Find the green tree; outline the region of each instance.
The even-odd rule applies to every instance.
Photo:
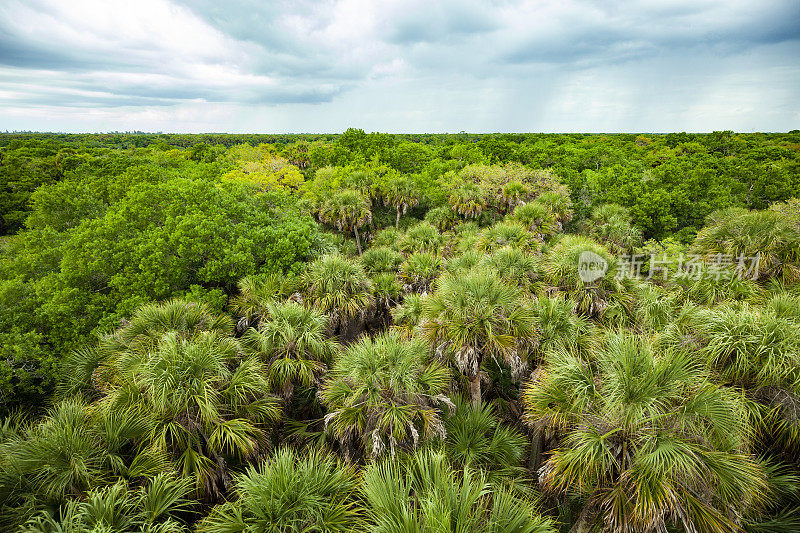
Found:
[[[198,491],[211,501],[220,497],[229,478],[228,463],[255,455],[264,445],[264,431],[280,417],[280,403],[271,396],[264,366],[256,357],[240,358],[241,348],[236,339],[213,332],[200,332],[187,339],[175,331],[163,335],[152,348],[143,353],[123,352],[106,364],[105,374],[109,376],[104,395],[98,405],[108,413],[124,412],[143,418],[151,429],[141,444],[172,457],[183,475],[195,477]]]
[[[360,264],[338,254],[324,255],[310,264],[303,278],[304,292],[310,304],[329,316],[329,323],[334,332],[346,329],[359,318],[363,318],[368,308],[373,304],[372,283]]]
[[[315,310],[306,308],[294,302],[266,304],[267,319],[262,321],[257,329],[249,328],[242,341],[250,351],[257,354],[266,365],[269,383],[274,391],[278,392],[287,401],[291,400],[296,385],[307,387],[316,383],[337,350],[337,345],[326,337],[327,317]]]
[[[126,533],[130,531],[140,531],[144,533],[171,533],[188,532],[189,528],[182,517],[192,508],[187,498],[192,488],[191,480],[175,478],[169,474],[161,473],[151,478],[146,485],[133,488],[122,482],[106,487],[94,489],[87,494],[85,500],[70,500],[58,510],[58,519],[46,511],[29,521],[20,531],[24,533],[80,533],[88,531],[100,531],[112,533]]]
[[[358,228],[370,223],[372,219],[371,205],[369,199],[359,192],[354,190],[345,190],[334,194],[324,201],[318,209],[319,220],[336,228],[340,231],[353,231],[357,242],[359,255],[363,252]]]
[[[358,529],[359,509],[355,496],[358,480],[357,471],[351,466],[345,466],[330,456],[317,452],[312,452],[307,455],[299,455],[289,449],[280,449],[272,457],[256,466],[249,466],[243,474],[236,476],[234,489],[237,496],[235,500],[214,507],[209,515],[198,524],[198,531],[205,533],[294,532],[318,531],[323,533],[352,531]]]
[[[80,498],[91,490],[119,480],[140,480],[170,468],[163,456],[151,450],[140,450],[136,445],[148,434],[149,426],[129,413],[101,413],[90,409],[79,399],[70,399],[57,404],[40,420],[15,424],[6,421],[0,451],[0,524],[5,529],[20,525],[40,512],[55,509],[68,504],[70,498]]]
[[[736,262],[740,257],[749,258],[759,256],[757,277],[761,279],[774,276],[786,283],[791,283],[800,280],[800,224],[789,216],[779,211],[749,211],[737,208],[731,208],[714,212],[709,216],[707,225],[698,233],[693,247],[695,251],[710,258],[715,254],[729,254]]]
[[[530,500],[517,497],[508,489],[489,483],[485,475],[468,469],[457,469],[450,465],[443,453],[423,449],[402,462],[387,461],[369,465],[364,474],[363,494],[367,504],[368,524],[372,530],[395,533],[415,531],[453,532],[480,531],[492,533],[509,532],[542,533],[555,531],[551,522],[541,517]]]
[[[749,454],[749,441],[752,433],[742,398],[733,391],[711,383],[703,369],[687,353],[657,352],[646,339],[626,334],[609,334],[600,350],[591,361],[567,352],[551,356],[539,378],[525,390],[526,419],[535,426],[555,429],[563,436],[541,470],[541,481],[548,490],[563,494],[575,491],[584,498],[584,506],[571,531],[589,531],[593,522],[600,521],[611,531],[662,530],[671,524],[688,530],[732,532],[746,512],[763,501],[767,478],[754,457]]]
[[[410,209],[420,204],[420,193],[416,183],[410,175],[400,175],[388,181],[383,187],[382,195],[386,204],[395,208],[396,212],[395,228],[399,228],[400,215],[405,213]]]
[[[481,270],[456,275],[448,274],[439,279],[434,293],[423,302],[424,315],[423,332],[436,350],[448,354],[460,372],[468,378],[473,405],[481,404],[481,365],[487,357],[499,357],[510,364],[514,373],[519,376],[527,364],[527,349],[535,341],[536,332],[531,311],[525,303],[517,289],[506,284],[489,271]]]
[[[444,394],[449,386],[449,370],[430,360],[429,349],[418,340],[403,341],[397,334],[384,334],[373,339],[365,338],[343,351],[335,363],[321,392],[321,399],[329,411],[325,418],[326,427],[334,434],[347,457],[351,457],[356,449],[361,449],[373,460],[388,452],[393,458],[400,449],[416,448],[423,440],[444,435],[444,426],[441,419],[440,406],[450,402]]]

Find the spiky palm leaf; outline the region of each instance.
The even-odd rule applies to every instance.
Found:
[[[349,321],[363,315],[369,306],[373,303],[372,290],[372,284],[360,264],[354,262],[338,254],[334,254],[321,257],[310,264],[303,278],[304,290],[311,305],[320,311],[329,315],[333,327],[345,325]]]
[[[542,533],[554,531],[552,523],[540,516],[530,499],[517,497],[511,490],[490,483],[485,476],[468,468],[457,469],[450,465],[443,453],[432,450],[420,450],[402,462],[385,461],[368,466],[364,474],[363,492],[366,503],[369,530],[383,533],[408,533],[420,531],[453,532],[485,531],[491,533]]]
[[[242,474],[236,477],[235,486],[237,500],[214,507],[210,514],[200,522],[197,530],[204,533],[265,532],[294,532],[317,531],[326,533],[352,531],[359,526],[359,509],[354,495],[359,477],[353,467],[344,465],[331,456],[318,452],[313,452],[305,456],[299,455],[289,449],[281,449],[257,467],[251,466]]]
[[[230,307],[240,318],[237,327],[240,331],[245,330],[250,326],[256,326],[261,319],[266,316],[268,305],[274,302],[284,301],[296,291],[298,283],[296,279],[287,277],[279,272],[264,276],[247,276],[239,280],[238,284],[239,294],[231,299]]]
[[[266,365],[269,383],[273,391],[279,392],[286,399],[290,399],[296,386],[308,387],[316,382],[338,348],[337,344],[326,337],[327,317],[315,310],[306,308],[293,302],[281,304],[268,304],[266,308],[268,319],[262,322],[257,330],[250,328],[243,338],[243,343],[249,352],[257,354]]]
[[[517,289],[504,283],[492,272],[485,269],[456,275],[446,274],[438,280],[435,292],[423,301],[423,311],[425,320],[422,325],[423,333],[436,349],[451,358],[458,370],[470,379],[472,400],[477,404],[481,402],[480,385],[480,367],[485,357],[494,356],[506,361],[519,378],[527,365],[528,348],[536,341],[536,332],[531,311]]]
[[[366,338],[345,350],[336,361],[320,395],[329,412],[325,419],[326,426],[342,445],[343,452],[350,454],[350,447],[363,449],[373,460],[387,452],[394,456],[399,449],[416,447],[421,440],[443,435],[444,428],[440,414],[441,405],[450,401],[443,395],[449,386],[449,371],[430,359],[428,347],[418,340],[403,341],[398,335],[389,333],[372,339]]]
[[[255,357],[241,358],[241,348],[235,339],[209,332],[201,333],[190,339],[185,339],[173,332],[164,335],[155,350],[138,359],[136,363],[119,368],[117,383],[100,401],[100,408],[111,414],[121,410],[146,419],[151,428],[143,444],[170,455],[176,462],[183,475],[196,477],[198,491],[213,499],[223,493],[227,478],[226,461],[241,459],[258,451],[263,446],[263,430],[280,417],[279,401],[268,394],[270,389],[263,364]]]
[[[584,528],[597,516],[610,531],[659,530],[671,523],[697,531],[732,531],[746,511],[762,502],[767,480],[757,461],[748,454],[751,432],[745,406],[737,392],[711,384],[702,366],[685,352],[657,353],[647,339],[626,334],[610,334],[594,363],[568,353],[552,354],[544,371],[525,391],[526,417],[535,426],[556,428],[565,437],[543,466],[541,480],[545,488],[556,493],[577,492],[587,499],[579,521]]]

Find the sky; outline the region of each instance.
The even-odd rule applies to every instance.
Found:
[[[800,0],[663,0],[659,1],[371,0],[289,1],[227,0],[0,0],[0,130],[85,132],[118,131],[298,133],[303,132],[340,132],[349,127],[385,132],[647,132],[732,130],[744,132],[800,130]]]

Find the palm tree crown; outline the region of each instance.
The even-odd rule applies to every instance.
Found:
[[[368,197],[355,190],[344,190],[332,195],[322,203],[318,211],[320,221],[335,227],[340,231],[354,231],[360,255],[362,251],[358,228],[370,223],[372,220],[371,203]]]
[[[486,356],[498,356],[510,363],[515,373],[520,374],[527,364],[527,349],[535,340],[536,334],[532,313],[517,289],[506,284],[490,271],[477,270],[456,275],[447,274],[438,280],[436,290],[423,304],[424,314],[423,331],[425,336],[437,349],[451,355],[459,371],[468,377],[471,383],[472,400],[476,405],[481,402],[480,383],[480,366]]]
[[[259,355],[267,367],[268,379],[273,390],[279,390],[286,399],[291,397],[295,385],[309,386],[316,382],[337,349],[337,344],[326,337],[327,317],[315,310],[306,308],[294,302],[279,304],[267,304],[266,309],[269,318],[261,322],[258,329],[250,328],[242,341],[249,350]]]
[[[765,477],[757,462],[748,453],[750,431],[744,404],[735,392],[710,383],[702,367],[688,353],[657,353],[647,339],[625,334],[610,334],[594,362],[566,352],[552,355],[538,379],[529,386],[524,395],[526,417],[534,426],[557,429],[562,439],[542,469],[541,481],[549,491],[575,491],[588,499],[573,531],[584,531],[598,517],[611,531],[662,530],[669,524],[678,524],[691,531],[731,531],[749,506],[757,504],[765,488]]]
[[[357,443],[375,459],[388,451],[393,457],[398,448],[416,447],[420,440],[443,434],[444,428],[440,415],[440,404],[450,402],[443,394],[449,385],[449,371],[436,362],[430,360],[429,351],[423,343],[415,340],[403,341],[397,334],[385,334],[372,339],[367,338],[345,350],[337,360],[321,393],[322,401],[330,411],[326,418],[326,424],[347,451]]]

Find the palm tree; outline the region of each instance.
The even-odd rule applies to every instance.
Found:
[[[591,345],[595,328],[588,318],[575,314],[575,302],[567,299],[557,298],[543,296],[535,300],[532,304],[532,310],[539,340],[537,347],[539,354],[546,354],[553,350],[583,348]]]
[[[504,247],[508,246],[522,250],[526,252],[538,252],[541,247],[541,243],[536,236],[519,223],[514,221],[508,222],[500,222],[482,231],[477,242],[477,250],[486,253],[491,253]]]
[[[588,238],[575,235],[564,235],[547,253],[542,264],[545,281],[549,287],[545,291],[550,295],[560,294],[567,299],[574,301],[576,312],[591,317],[601,317],[611,308],[621,306],[626,313],[632,305],[632,291],[637,281],[618,271],[619,265],[617,259],[603,246]],[[606,272],[596,279],[581,277],[582,259],[586,253],[591,257],[602,259],[607,266]]]
[[[736,275],[731,268],[720,271],[708,264],[699,262],[688,270],[686,265],[679,275],[670,277],[670,286],[680,299],[710,306],[729,300],[735,300],[739,301],[753,298],[759,294],[760,290],[758,283],[750,279]],[[691,272],[691,268],[696,268],[696,272]]]
[[[708,218],[706,226],[698,233],[693,246],[698,253],[707,256],[719,253],[731,255],[735,260],[741,256],[748,258],[760,255],[757,278],[777,277],[787,284],[800,280],[800,228],[794,218],[779,210],[750,211],[740,208],[729,208],[712,213]]]
[[[191,490],[191,480],[176,478],[169,474],[161,473],[149,479],[147,484],[134,490],[122,481],[107,487],[94,489],[87,494],[85,500],[70,500],[59,509],[57,518],[48,512],[44,512],[30,520],[20,531],[24,533],[82,533],[88,531],[100,531],[112,533],[125,533],[131,531],[140,531],[144,533],[170,533],[189,532],[189,528],[181,518],[191,507],[187,497]]]
[[[469,248],[461,254],[449,258],[445,265],[445,270],[451,274],[455,274],[461,272],[467,272],[480,266],[487,262],[487,256],[479,252],[473,248]]]
[[[358,228],[372,222],[371,201],[357,190],[343,190],[332,195],[322,203],[318,210],[318,215],[321,222],[326,223],[336,228],[340,231],[353,231],[356,239],[359,255],[363,252]]]
[[[359,508],[354,495],[358,485],[358,475],[353,467],[344,465],[332,457],[316,451],[302,457],[289,449],[279,449],[272,458],[264,461],[257,467],[249,466],[244,473],[235,477],[236,500],[215,506],[209,515],[200,522],[197,530],[202,533],[291,532],[317,531],[322,532],[343,532],[357,530],[359,523]]]
[[[375,307],[375,311],[373,324],[377,324],[378,329],[382,330],[389,326],[391,322],[391,311],[398,303],[402,299],[403,291],[402,284],[399,282],[395,273],[386,272],[382,272],[372,276],[371,279],[374,290]]]
[[[201,332],[212,332],[222,335],[232,334],[233,324],[229,316],[211,311],[207,304],[183,299],[173,299],[160,303],[150,303],[143,305],[136,310],[130,320],[123,320],[121,327],[112,334],[101,338],[100,348],[107,353],[115,352],[146,353],[156,347],[165,333],[174,332],[181,338],[190,338]]]
[[[396,273],[400,265],[404,261],[404,256],[396,250],[383,246],[373,247],[365,251],[359,259],[366,273],[373,275],[380,273]]]
[[[526,184],[516,180],[512,180],[502,185],[499,191],[499,198],[502,203],[502,210],[506,213],[512,210],[517,206],[522,204],[529,198],[531,193],[529,188]]]
[[[363,316],[367,309],[373,304],[372,284],[361,265],[338,254],[329,254],[316,260],[310,264],[303,278],[304,291],[310,303],[319,311],[329,315],[329,325],[334,331],[346,328],[355,318]]]
[[[400,175],[389,181],[382,192],[386,205],[393,206],[396,210],[396,223],[395,228],[399,228],[399,222],[401,214],[405,214],[409,208],[419,205],[420,201],[418,187],[410,175]]]
[[[796,406],[800,404],[800,325],[789,319],[777,315],[768,309],[761,309],[744,304],[737,305],[729,304],[712,309],[699,310],[693,317],[694,330],[700,338],[700,352],[709,367],[721,381],[740,388],[752,399],[762,406],[761,423],[765,433],[771,433],[789,449],[796,448],[800,443],[800,419]]]
[[[142,444],[172,457],[183,475],[196,477],[198,491],[213,500],[223,495],[228,479],[227,461],[239,460],[256,455],[265,445],[264,430],[280,417],[280,403],[268,394],[270,390],[264,366],[256,357],[241,358],[242,351],[236,339],[210,332],[203,332],[187,340],[173,332],[163,335],[156,348],[143,356],[121,357],[114,362],[111,373],[116,377],[98,406],[109,414],[122,411],[143,418],[151,428],[148,436]]]
[[[550,238],[561,230],[561,226],[556,216],[547,205],[537,200],[517,206],[507,218],[519,222],[536,236],[539,240],[544,241]]]
[[[431,208],[426,214],[424,220],[435,227],[441,232],[447,231],[453,227],[458,220],[457,215],[450,206],[440,206],[442,207]]]
[[[437,252],[444,240],[436,227],[427,222],[422,222],[410,228],[400,240],[400,249],[405,253],[412,253],[425,251],[430,252]]]
[[[56,388],[60,397],[66,397],[75,392],[84,392],[89,387],[93,397],[106,392],[111,385],[110,380],[115,379],[111,370],[119,359],[132,361],[147,357],[147,354],[156,349],[166,333],[175,333],[179,338],[189,339],[203,332],[208,332],[226,336],[233,332],[233,322],[229,316],[212,312],[206,304],[182,299],[173,299],[160,303],[150,303],[140,306],[134,313],[130,320],[123,319],[120,327],[112,333],[102,336],[97,346],[85,347],[70,354],[63,363],[63,378]]]
[[[88,491],[119,479],[140,479],[168,468],[164,457],[151,450],[139,450],[136,444],[148,434],[149,425],[127,413],[117,415],[99,413],[88,408],[81,400],[71,399],[60,402],[51,409],[44,418],[34,423],[24,423],[12,430],[7,430],[4,441],[0,446],[0,523],[5,529],[23,523],[36,513],[46,509],[57,509],[72,497],[81,497]]]
[[[613,252],[620,253],[630,253],[633,248],[641,243],[642,238],[640,230],[634,226],[629,211],[625,207],[615,204],[605,204],[598,207],[593,211],[591,219],[591,231],[592,235],[607,243]]]
[[[453,210],[464,218],[478,218],[486,207],[487,202],[485,192],[477,185],[473,183],[464,183],[450,194],[448,201]]]
[[[521,465],[527,443],[525,437],[514,429],[501,423],[492,404],[483,404],[476,406],[457,398],[454,401],[455,409],[444,418],[446,433],[444,450],[453,465],[459,468],[479,469],[487,474],[490,482],[512,481],[516,478],[525,478],[525,472]]]
[[[536,198],[536,202],[546,206],[555,216],[558,223],[558,231],[562,229],[563,225],[571,221],[573,217],[573,205],[570,196],[569,189],[562,185],[558,185],[555,189],[544,192]]]
[[[421,321],[422,317],[422,296],[415,294],[407,294],[404,298],[402,303],[394,307],[391,311],[393,321],[392,330],[401,336],[402,339],[409,339],[415,336],[415,332]]]
[[[449,371],[430,359],[427,347],[418,340],[402,341],[398,335],[390,333],[372,339],[366,338],[345,350],[336,361],[321,392],[322,401],[329,411],[325,418],[326,426],[341,444],[346,456],[350,456],[353,446],[358,445],[374,460],[388,451],[393,457],[399,448],[415,448],[421,440],[443,435],[444,427],[440,417],[440,405],[450,402],[444,394],[449,387]]]
[[[285,400],[291,400],[296,385],[306,387],[314,385],[337,349],[337,344],[326,337],[327,317],[315,310],[305,308],[294,302],[279,304],[267,304],[266,309],[268,319],[261,322],[258,329],[250,328],[243,338],[243,344],[253,353],[257,354],[266,365],[269,384],[274,391],[278,391]]]
[[[401,266],[399,272],[399,278],[403,283],[404,292],[411,293],[426,294],[431,290],[431,286],[442,270],[442,259],[430,252],[417,252],[408,256]]]
[[[420,450],[402,462],[385,461],[369,465],[364,472],[363,492],[370,530],[387,533],[421,531],[450,532],[465,532],[480,531],[490,533],[510,532],[527,533],[553,533],[555,529],[549,520],[541,517],[530,499],[517,497],[512,490],[490,483],[484,475],[469,468],[457,469],[450,465],[443,452],[431,450]]]
[[[695,329],[704,340],[703,352],[707,357],[710,366],[725,381],[748,389],[764,386],[785,386],[793,384],[800,378],[800,325],[774,314],[746,304],[735,305],[729,304],[712,309],[704,309],[695,314]]]
[[[286,276],[280,273],[274,273],[264,276],[246,276],[238,281],[239,294],[231,298],[230,307],[234,312],[241,317],[236,327],[242,331],[253,325],[266,316],[267,306],[272,303],[285,300],[294,294],[297,288],[297,280]]]
[[[530,290],[540,277],[538,261],[534,256],[518,248],[507,246],[495,251],[491,254],[481,256],[479,264],[483,267],[494,272],[502,279],[519,287],[524,290]]]
[[[654,284],[646,284],[638,292],[633,308],[633,313],[637,324],[640,329],[644,331],[659,331],[666,327],[673,319],[677,305],[677,297],[675,293],[666,290]]]
[[[511,365],[513,373],[519,376],[526,367],[527,350],[537,337],[532,312],[520,295],[518,289],[505,284],[493,272],[478,270],[457,275],[447,274],[439,279],[434,293],[423,302],[424,315],[423,332],[438,352],[445,353],[451,357],[459,371],[469,379],[472,401],[477,407],[481,402],[481,365],[486,357],[499,357]]]
[[[593,362],[567,352],[551,355],[542,373],[525,391],[526,418],[533,426],[557,431],[561,441],[542,468],[540,480],[546,490],[556,494],[578,493],[586,502],[571,531],[587,531],[598,518],[609,531],[664,530],[671,524],[692,531],[734,531],[742,515],[762,500],[766,487],[765,474],[748,450],[751,431],[744,403],[736,392],[711,383],[702,367],[687,352],[657,352],[647,339],[627,334],[609,334]]]

